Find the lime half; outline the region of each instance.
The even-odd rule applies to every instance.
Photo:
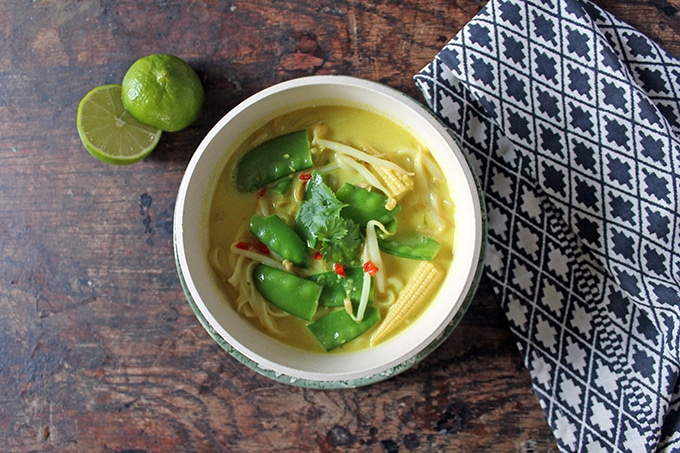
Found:
[[[150,154],[159,142],[162,132],[158,129],[147,125],[137,120],[124,108],[121,95],[121,85],[112,84],[96,87],[86,94],[79,104],[77,114],[77,129],[84,146],[91,155],[104,162],[117,165],[123,165],[135,163]]]

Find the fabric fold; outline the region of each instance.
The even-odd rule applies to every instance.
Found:
[[[531,375],[533,386],[562,451],[672,451],[680,447],[680,218],[678,202],[680,191],[680,62],[641,33],[586,0],[491,0],[414,79],[432,110],[446,123],[473,160],[487,201],[489,232],[485,271],[492,282]]]

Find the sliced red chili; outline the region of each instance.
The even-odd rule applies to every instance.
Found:
[[[371,276],[375,276],[379,269],[373,262],[369,260],[363,265],[363,270]]]
[[[247,250],[251,247],[250,246],[247,242],[243,241],[239,241],[241,242],[236,243],[235,247],[242,250]]]
[[[343,265],[339,263],[335,263],[337,264],[334,264],[334,272],[338,275],[343,276],[341,277],[346,277],[346,275],[347,275]]]
[[[316,251],[313,256],[313,259],[316,260],[320,260],[322,259],[322,255],[320,251]]]
[[[310,180],[312,176],[311,173],[301,173],[299,176],[300,181],[306,182]]]
[[[263,254],[267,254],[267,256],[270,252],[269,248],[264,244],[263,243],[258,241],[258,242],[255,243],[254,248],[258,251]]]

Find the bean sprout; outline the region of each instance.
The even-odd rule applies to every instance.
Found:
[[[375,275],[376,279],[376,287],[379,292],[383,292],[385,288],[385,272],[380,251],[376,232],[376,228],[380,228],[384,233],[389,234],[383,224],[375,220],[371,220],[367,222],[366,231],[366,240],[362,255],[362,259],[364,263],[371,261],[378,270]],[[369,299],[371,284],[371,274],[365,270],[363,274],[362,290],[356,316],[353,314],[350,305],[348,312],[353,319],[357,322],[362,322]]]
[[[419,186],[419,190],[423,195],[423,199],[427,207],[433,222],[437,231],[443,231],[444,225],[435,206],[437,198],[433,191],[429,189],[426,178],[422,152],[419,150],[415,157],[416,179],[417,183]]]
[[[249,249],[247,250],[238,247],[238,241],[230,246],[230,250],[234,255],[239,256],[243,256],[248,258],[254,261],[285,271],[285,268],[282,263],[270,257],[255,251]]]
[[[390,234],[383,224],[376,220],[371,220],[367,222],[366,231],[366,239],[363,254],[363,262],[372,261],[374,265],[378,268],[378,272],[376,274],[376,287],[381,293],[385,288],[385,272],[383,268],[383,264],[376,231],[377,227],[384,233],[389,235]]]
[[[393,162],[370,154],[345,144],[323,139],[316,139],[316,143],[321,146],[332,150],[341,155],[350,156],[361,161],[366,162],[372,165],[379,166],[390,169],[397,172],[412,175],[413,173],[407,171]]]
[[[365,167],[351,158],[345,156],[339,155],[337,157],[338,162],[352,168],[364,178],[368,184],[382,191],[389,198],[386,204],[386,208],[390,210],[396,206],[396,201],[392,196],[387,188]]]

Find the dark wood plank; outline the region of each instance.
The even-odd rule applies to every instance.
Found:
[[[481,7],[483,1],[269,1],[94,1],[30,2],[11,0],[0,3],[0,230],[0,443],[7,452],[239,451],[322,452],[345,451],[557,451],[504,318],[486,281],[461,325],[443,345],[417,367],[393,379],[365,388],[343,391],[318,391],[284,386],[255,374],[222,351],[201,327],[186,302],[175,272],[171,232],[175,195],[186,164],[204,134],[227,111],[249,95],[279,81],[311,74],[348,74],[381,81],[418,98],[412,78]],[[199,121],[184,131],[164,136],[158,149],[145,161],[130,167],[110,167],[91,158],[82,148],[74,125],[78,100],[93,86],[120,82],[128,65],[141,54],[166,51],[184,57],[198,70],[206,89],[206,104]],[[680,30],[677,1],[597,1],[680,55]]]

